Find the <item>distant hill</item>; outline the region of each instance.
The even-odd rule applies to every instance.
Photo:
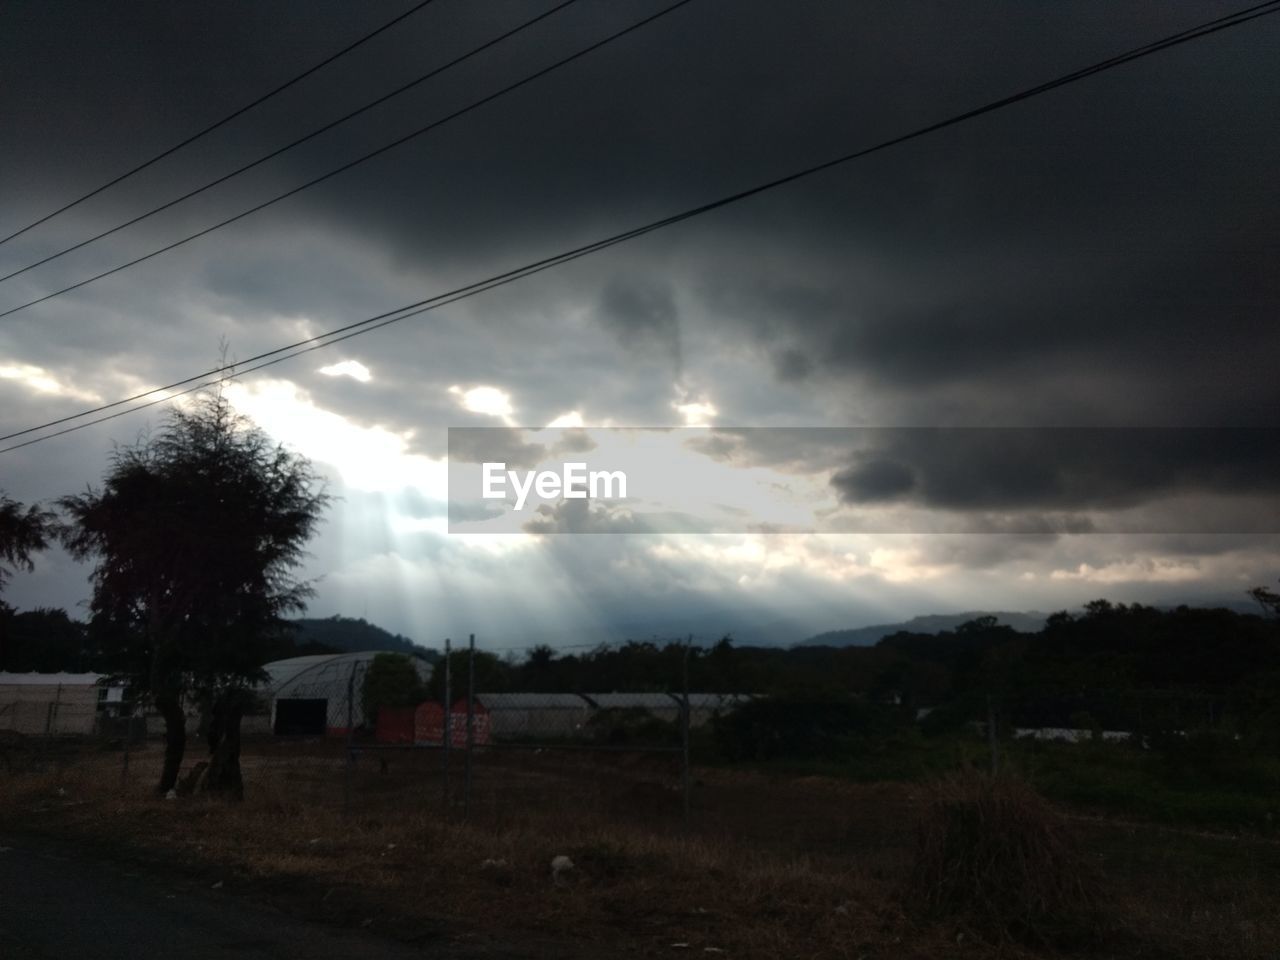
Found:
[[[994,616],[1000,625],[1007,625],[1020,632],[1037,632],[1044,626],[1048,615],[1038,612],[1001,612],[972,611],[955,614],[938,614],[918,616],[903,622],[867,626],[821,633],[803,641],[796,646],[827,646],[834,647],[857,646],[872,646],[885,637],[901,631],[924,634],[936,634],[954,629],[964,623],[986,616]]]
[[[347,652],[376,650],[401,652],[434,662],[438,657],[436,653],[399,634],[394,634],[363,619],[335,616],[327,619],[304,618],[292,621],[297,628],[294,638],[297,655],[330,651]]]

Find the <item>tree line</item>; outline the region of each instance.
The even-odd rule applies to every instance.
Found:
[[[0,497],[0,592],[16,570],[32,569],[32,556],[57,541],[93,566],[88,622],[81,625],[59,610],[14,611],[0,602],[0,666],[23,664],[39,670],[95,670],[126,681],[132,698],[153,707],[164,719],[166,747],[159,791],[174,788],[187,745],[184,703],[202,704],[210,756],[203,782],[206,789],[240,793],[239,724],[266,662],[301,652],[322,652],[345,630],[382,644],[390,635],[361,621],[305,621],[301,648],[288,615],[301,612],[313,589],[294,575],[329,500],[310,464],[271,440],[213,392],[186,409],[173,409],[157,434],[114,451],[99,487],[58,499],[55,510]],[[1255,587],[1259,614],[1185,607],[1169,610],[1097,600],[1078,613],[1055,613],[1039,632],[1019,632],[987,616],[939,634],[898,632],[868,647],[757,647],[737,645],[729,635],[710,647],[689,647],[678,641],[637,641],[566,652],[544,644],[517,655],[476,654],[476,689],[488,692],[696,691],[755,694],[797,704],[866,703],[890,706],[904,717],[928,709],[935,728],[979,718],[993,698],[1007,723],[1066,726],[1081,721],[1122,729],[1208,724],[1280,728],[1280,594]],[[437,668],[421,697],[442,698],[444,670]],[[454,677],[466,677],[467,653],[459,651],[450,665]],[[394,647],[413,650],[408,639],[396,636]]]
[[[1260,603],[1259,614],[1185,606],[1169,609],[1097,600],[1075,613],[1055,613],[1038,632],[1020,632],[987,616],[940,633],[897,632],[868,647],[739,646],[728,635],[712,646],[688,646],[680,641],[634,641],[578,651],[539,646],[513,657],[477,651],[474,664],[476,689],[487,692],[678,692],[686,686],[696,692],[751,694],[803,705],[855,700],[889,707],[909,720],[928,713],[927,725],[934,729],[986,718],[988,700],[995,701],[1006,724],[1068,727],[1083,724],[1126,730],[1233,724],[1243,727],[1280,719],[1280,596],[1259,587],[1251,592]],[[455,650],[450,659],[455,693],[463,688],[468,667],[468,652]],[[444,670],[438,665],[422,697],[442,698]]]

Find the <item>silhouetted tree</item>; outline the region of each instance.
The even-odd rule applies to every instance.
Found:
[[[1280,618],[1280,594],[1264,587],[1259,586],[1248,591],[1249,595],[1267,612],[1274,617]]]
[[[25,507],[0,491],[0,561],[0,591],[2,591],[14,568],[30,570],[34,567],[32,555],[45,549],[58,532],[57,519],[55,514],[35,504]]]
[[[95,650],[87,643],[85,625],[70,618],[65,611],[58,609],[38,608],[33,610],[18,612],[0,610],[0,670],[19,672],[31,671],[48,672],[82,672],[96,668]]]
[[[58,531],[56,515],[34,504],[26,508],[0,491],[0,581],[1,594],[14,568],[30,570],[34,567],[32,555],[45,548]],[[10,659],[14,611],[0,600],[0,668]]]
[[[60,501],[73,522],[66,535],[67,546],[80,558],[95,558],[91,623],[112,668],[155,705],[166,723],[166,754],[158,788],[163,793],[175,786],[185,749],[184,697],[194,695],[211,707],[211,759],[205,787],[240,794],[239,737],[241,713],[273,637],[284,627],[283,615],[302,609],[312,589],[292,577],[328,497],[313,490],[316,478],[308,462],[275,443],[237,414],[221,393],[203,396],[191,410],[174,410],[157,436],[114,452],[101,489]]]

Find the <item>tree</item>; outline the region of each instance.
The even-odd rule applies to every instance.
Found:
[[[8,612],[4,642],[0,646],[0,670],[19,672],[33,671],[46,672],[83,672],[96,667],[96,654],[88,643],[84,624],[72,619],[62,609],[38,608],[22,612]],[[7,616],[0,610],[0,618]]]
[[[1280,594],[1260,586],[1248,590],[1249,595],[1268,613],[1274,617],[1280,618]]]
[[[15,568],[30,570],[34,568],[32,555],[45,548],[58,531],[56,515],[34,504],[27,507],[0,492],[0,594]],[[12,608],[0,601],[0,669],[10,658],[10,647],[14,613]]]
[[[455,701],[466,694],[469,668],[474,671],[475,691],[492,693],[508,691],[514,667],[491,652],[478,650],[474,651],[474,660],[470,668],[468,662],[471,655],[466,648],[452,650],[448,659],[451,687],[451,700]],[[442,658],[434,667],[426,688],[428,699],[444,702],[445,690],[446,661]]]
[[[411,658],[407,655],[395,653],[378,653],[372,658],[366,673],[362,690],[362,711],[367,723],[376,723],[378,708],[400,708],[414,706],[426,699],[426,692],[421,678]]]
[[[58,532],[57,515],[34,504],[26,508],[0,491],[0,562],[0,592],[12,573],[12,568],[33,569],[32,555],[46,548]]]
[[[164,793],[175,787],[186,744],[184,699],[205,703],[212,720],[208,730],[211,759],[204,786],[240,795],[239,721],[268,650],[286,625],[284,614],[303,609],[312,588],[292,577],[329,497],[313,489],[317,479],[308,462],[274,442],[234,411],[220,392],[201,396],[190,410],[174,410],[157,436],[115,450],[100,490],[60,500],[72,521],[64,539],[77,558],[95,558],[91,626],[111,670],[129,680],[135,694],[153,702],[165,721],[166,753],[158,789]]]

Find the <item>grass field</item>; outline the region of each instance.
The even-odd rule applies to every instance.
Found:
[[[917,821],[930,794],[925,782],[896,779],[877,781],[776,769],[695,768],[690,820],[683,818],[678,767],[670,757],[495,750],[476,759],[471,804],[462,810],[462,767],[455,756],[447,804],[438,753],[398,753],[362,757],[349,779],[338,744],[266,742],[246,747],[246,802],[235,805],[196,796],[165,801],[150,794],[161,755],[157,745],[134,754],[122,780],[120,753],[81,747],[17,766],[0,781],[0,808],[7,830],[40,832],[163,863],[327,921],[365,925],[404,938],[485,948],[516,944],[529,956],[948,957],[1080,957],[1273,958],[1280,954],[1280,844],[1266,834],[1178,825],[1167,816],[1116,818],[1094,803],[1056,807],[1081,860],[1102,913],[1049,940],[1007,937],[972,924],[969,917],[916,910],[908,888],[917,857]],[[550,864],[557,855],[571,858],[575,866],[554,880]]]

